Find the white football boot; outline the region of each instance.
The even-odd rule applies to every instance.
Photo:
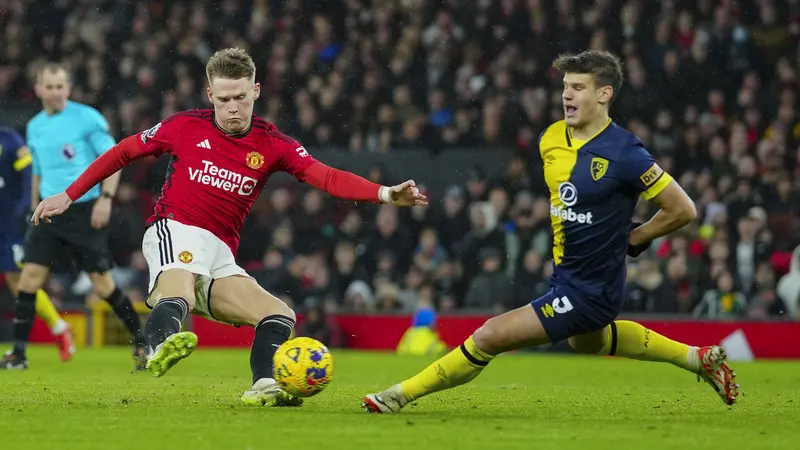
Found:
[[[364,399],[362,406],[368,413],[398,413],[408,403],[404,395],[400,383],[393,386],[378,394],[368,394]]]
[[[261,378],[255,382],[253,386],[244,392],[241,398],[242,402],[248,406],[275,406],[279,407],[288,406],[301,406],[303,402],[302,398],[296,397],[289,394],[282,389],[274,379],[270,378]]]

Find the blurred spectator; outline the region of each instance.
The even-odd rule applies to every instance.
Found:
[[[411,327],[404,334],[397,347],[397,353],[403,355],[409,355],[435,357],[442,356],[448,349],[435,330],[436,313],[430,305],[421,306],[414,314]]]
[[[464,278],[469,280],[474,278],[481,269],[481,262],[479,255],[482,249],[489,247],[494,247],[499,255],[506,255],[504,233],[498,228],[497,215],[493,207],[487,202],[477,202],[470,207],[470,220],[472,228],[461,241],[456,244],[455,251],[462,261]],[[504,262],[504,257],[501,266]]]
[[[446,261],[448,256],[443,247],[439,244],[437,235],[435,230],[431,228],[426,228],[420,233],[419,244],[415,252],[414,260],[414,265],[418,267],[425,273],[431,273],[435,272],[439,265]]]
[[[782,277],[778,283],[777,288],[777,294],[783,301],[786,308],[786,312],[790,319],[800,320],[800,288],[800,245],[792,253],[790,272]]]
[[[379,259],[392,259],[391,270],[403,271],[408,267],[412,245],[409,235],[399,222],[399,215],[396,207],[391,205],[382,205],[379,209],[375,221],[375,229],[372,233],[365,249],[366,265],[368,272],[373,275],[377,272],[389,270],[388,266],[382,270],[379,266]]]
[[[728,271],[724,270],[719,273],[716,277],[716,284],[715,288],[708,290],[703,296],[700,303],[693,311],[693,316],[697,318],[726,319],[735,319],[742,316],[747,305],[746,297],[741,293],[736,291],[734,285],[733,277]]]
[[[511,282],[501,270],[502,253],[495,247],[485,247],[480,250],[479,257],[481,264],[482,272],[473,278],[465,298],[464,307],[470,309],[492,309],[502,311],[509,309],[512,303],[513,293]]]
[[[344,336],[336,320],[331,316],[327,314],[324,307],[318,299],[314,299],[306,302],[307,309],[305,310],[304,319],[298,327],[296,334],[298,336],[309,337],[318,340],[330,348],[339,348],[344,347]]]
[[[347,289],[355,280],[368,280],[368,275],[365,268],[358,263],[356,249],[353,243],[349,241],[341,241],[337,243],[334,251],[333,272],[331,278],[331,289],[337,299],[343,299]]]
[[[513,303],[508,306],[513,307],[523,306],[533,300],[542,296],[548,292],[549,288],[549,281],[544,274],[544,267],[545,263],[540,253],[532,249],[526,252],[524,257],[522,266],[514,279],[513,292]]]
[[[756,290],[753,296],[749,299],[748,303],[747,318],[753,320],[766,320],[772,318],[778,318],[785,319],[791,317],[786,311],[786,307],[784,301],[777,295],[776,288],[776,279],[774,271],[769,263],[760,263],[755,274]]]
[[[446,193],[444,197],[443,214],[441,214],[437,227],[440,242],[449,253],[454,253],[456,244],[461,241],[470,229],[470,223],[467,217],[465,207],[466,205],[463,190],[457,186],[452,186]]]

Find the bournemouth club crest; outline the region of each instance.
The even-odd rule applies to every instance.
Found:
[[[608,160],[601,158],[593,158],[591,162],[591,175],[594,181],[598,181],[606,174],[608,167]]]
[[[263,166],[265,161],[263,155],[257,152],[249,152],[246,157],[246,162],[249,167],[254,170],[259,169]]]
[[[185,264],[190,264],[193,260],[193,255],[188,251],[182,251],[179,255],[178,257],[181,262]]]

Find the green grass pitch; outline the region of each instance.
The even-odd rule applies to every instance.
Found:
[[[250,385],[248,351],[201,349],[162,378],[155,379],[144,373],[131,373],[132,364],[125,348],[80,351],[71,363],[60,363],[53,347],[35,347],[30,350],[31,370],[0,372],[0,447],[11,450],[46,449],[156,450],[161,449],[352,449],[594,449],[767,449],[794,448],[800,435],[800,364],[787,362],[734,363],[744,394],[739,405],[729,409],[706,384],[698,383],[693,376],[673,367],[617,359],[529,354],[498,357],[473,384],[419,400],[397,415],[367,415],[360,408],[362,395],[385,387],[415,373],[430,361],[423,358],[400,357],[392,354],[334,351],[335,375],[328,389],[299,408],[248,408],[239,403],[239,394]]]

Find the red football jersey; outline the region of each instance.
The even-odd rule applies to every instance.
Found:
[[[239,233],[244,221],[271,174],[281,171],[300,177],[316,160],[295,140],[279,132],[274,125],[254,115],[250,129],[239,134],[227,134],[215,124],[213,110],[190,110],[173,115],[138,135],[141,153],[156,156],[169,152],[170,160],[165,181],[153,215],[147,221],[148,225],[162,218],[168,218],[186,225],[195,226],[211,232],[229,246],[235,256],[239,241]]]

